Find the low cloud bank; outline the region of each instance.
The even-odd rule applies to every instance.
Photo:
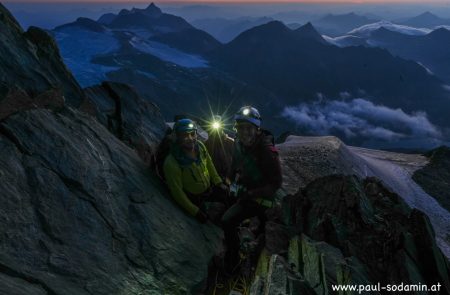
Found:
[[[295,123],[299,129],[304,130],[311,134],[322,135],[326,135],[331,134],[343,136],[347,139],[360,139],[391,142],[406,141],[423,141],[429,143],[433,142],[437,144],[441,142],[442,134],[438,127],[432,124],[429,120],[426,113],[421,111],[410,114],[406,113],[401,109],[394,109],[381,105],[376,105],[370,101],[362,98],[354,99],[345,101],[341,100],[323,100],[313,103],[303,103],[297,106],[286,107],[281,114]]]

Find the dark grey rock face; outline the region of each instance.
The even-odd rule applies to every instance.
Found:
[[[94,119],[77,111],[66,109],[60,114],[41,109],[21,112],[8,118],[1,123],[0,145],[2,152],[0,156],[0,197],[2,204],[0,211],[0,238],[1,242],[0,261],[1,280],[7,282],[2,288],[6,288],[8,294],[20,294],[23,284],[33,295],[43,291],[54,294],[136,294],[140,292],[180,294],[194,292],[206,276],[208,262],[220,245],[220,231],[212,226],[201,226],[194,220],[186,215],[164,195],[158,183],[154,181],[147,168],[133,150],[121,142]]]
[[[413,178],[424,190],[432,196],[446,209],[450,212],[450,147],[442,146],[425,154],[430,159],[430,163],[426,166],[414,173]]]
[[[135,149],[146,164],[149,164],[152,156],[156,150],[158,143],[162,140],[166,126],[163,118],[157,106],[145,100],[141,99],[135,91],[129,86],[124,84],[111,82],[103,82],[102,85],[92,87],[85,89],[86,93],[95,106],[95,113],[99,121],[121,140]]]
[[[12,85],[24,91],[32,98],[52,88],[58,88],[62,89],[66,102],[74,106],[78,107],[84,99],[84,95],[80,87],[62,61],[59,51],[53,38],[43,30],[33,27],[26,32],[24,32],[6,8],[0,3],[0,102],[9,92],[15,90],[9,85]]]
[[[383,187],[379,181],[372,177],[360,182],[356,177],[330,176],[313,181],[297,196],[301,205],[297,217],[302,233],[317,241],[323,241],[339,250],[343,258],[359,261],[358,265],[362,265],[360,273],[366,273],[365,281],[373,283],[390,284],[410,283],[435,284],[439,283],[443,286],[443,290],[450,291],[450,269],[448,261],[436,245],[435,238],[429,219],[420,211],[409,208],[401,198]],[[328,283],[339,281],[339,277],[334,270],[327,269]],[[330,257],[338,257],[332,251],[316,248],[330,261]],[[334,276],[329,275],[334,272]]]
[[[183,213],[152,174],[146,162],[152,155],[165,130],[165,124],[161,114],[156,106],[139,98],[131,88],[125,85],[109,83],[87,90],[86,95],[64,66],[52,38],[42,30],[32,28],[25,34],[5,8],[0,5],[0,247],[0,294],[189,294],[199,292],[207,275],[208,263],[221,246],[221,231],[213,225],[202,225]]]
[[[429,219],[422,212],[410,208],[395,194],[384,188],[376,178],[368,178],[363,181],[353,176],[333,175],[316,179],[295,195],[288,196],[283,200],[282,207],[292,234],[289,244],[286,248],[287,254],[282,256],[275,254],[270,257],[270,251],[263,251],[259,260],[251,290],[252,295],[269,294],[333,294],[332,285],[356,285],[385,286],[389,284],[414,284],[441,285],[441,294],[450,293],[450,264],[437,246]],[[266,239],[275,233],[266,231]],[[382,294],[383,290],[378,290],[377,294]]]

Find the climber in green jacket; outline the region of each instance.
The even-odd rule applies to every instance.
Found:
[[[227,203],[227,193],[228,187],[223,183],[214,166],[210,156],[204,144],[197,139],[197,128],[195,122],[189,119],[181,119],[176,122],[173,128],[176,138],[172,146],[169,154],[164,161],[163,169],[166,183],[174,200],[189,214],[197,219],[200,223],[206,223],[208,219],[205,204],[207,202],[216,202]]]

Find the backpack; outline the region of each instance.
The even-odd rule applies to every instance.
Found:
[[[151,164],[152,168],[155,172],[159,179],[164,183],[166,182],[163,169],[165,160],[168,155],[169,155],[173,141],[173,132],[172,128],[168,127],[162,140],[158,146],[156,151],[152,158],[152,162]]]

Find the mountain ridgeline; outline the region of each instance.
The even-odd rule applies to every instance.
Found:
[[[449,124],[437,106],[446,108],[445,103],[450,94],[443,89],[441,80],[430,75],[416,63],[398,58],[379,48],[354,47],[340,48],[327,44],[310,24],[292,31],[281,23],[275,21],[246,31],[231,42],[211,53],[211,60],[226,71],[247,82],[258,85],[279,97],[279,107],[309,100],[314,100],[319,92],[329,98],[339,97],[339,93],[345,90],[356,96],[363,90],[373,102],[396,108],[401,108],[409,112],[416,110],[426,110],[434,122]],[[420,97],[428,97],[427,101],[420,99]]]
[[[442,141],[450,124],[448,117],[450,90],[440,78],[447,78],[444,46],[437,54],[433,54],[434,40],[421,47],[414,46],[411,41],[401,48],[413,46],[408,50],[397,49],[396,45],[386,43],[385,49],[367,46],[371,39],[355,37],[348,42],[366,46],[350,46],[341,48],[331,44],[309,23],[292,30],[280,22],[267,19],[267,23],[246,30],[226,44],[222,44],[206,32],[195,28],[182,18],[164,13],[152,3],[145,9],[122,10],[119,14],[104,14],[98,21],[79,19],[75,22],[55,28],[53,32],[61,48],[62,54],[77,78],[83,81],[83,86],[89,86],[106,79],[132,85],[143,98],[151,97],[157,102],[166,118],[171,118],[182,110],[195,115],[209,115],[209,108],[228,117],[233,114],[223,112],[239,108],[243,104],[253,104],[258,106],[264,117],[264,125],[278,134],[288,131],[292,133],[318,134],[304,122],[285,115],[287,108],[320,103],[332,103],[339,100],[352,104],[355,99],[364,99],[380,108],[384,107],[394,110],[401,109],[408,117],[425,112],[426,120],[442,134],[435,140]],[[336,135],[353,144],[382,146],[386,139],[384,135],[374,138],[358,131],[343,132],[332,128],[326,131]],[[379,128],[388,129],[390,133],[400,134],[398,138],[409,139],[414,134],[406,133],[384,117],[375,118]],[[371,20],[351,14],[351,18],[363,24]],[[85,54],[86,43],[94,38],[100,42],[89,47],[89,51]],[[432,67],[431,71],[442,76],[430,74],[430,68],[426,69],[428,60],[432,60],[438,67]],[[427,140],[413,138],[413,141],[427,144]],[[78,60],[83,62],[83,66],[72,63]],[[328,20],[333,19],[343,18],[329,15]],[[420,57],[416,53],[428,48]],[[409,60],[417,57],[418,61]]]

